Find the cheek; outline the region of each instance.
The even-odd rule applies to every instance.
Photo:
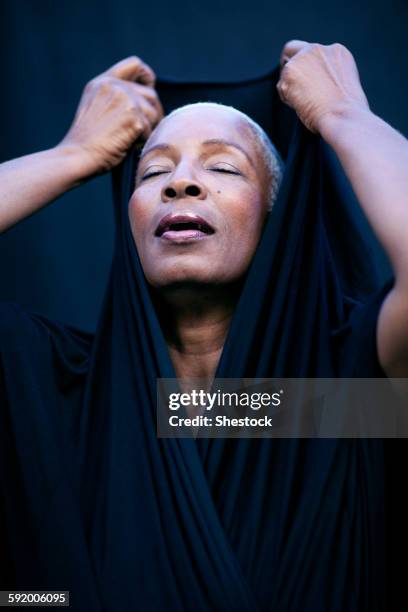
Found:
[[[225,211],[229,226],[229,233],[231,241],[236,242],[236,247],[251,247],[257,244],[266,218],[266,208],[262,196],[258,191],[252,189],[248,189],[242,191],[229,199],[228,205]]]
[[[135,191],[129,202],[128,209],[128,215],[131,228],[134,239],[138,243],[149,224],[152,212],[147,204],[146,198],[141,194]]]

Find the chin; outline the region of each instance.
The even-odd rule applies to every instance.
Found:
[[[214,276],[207,271],[202,273],[194,272],[186,273],[184,270],[176,273],[173,270],[171,274],[162,273],[162,274],[151,276],[145,276],[151,286],[159,290],[176,290],[185,287],[196,287],[197,289],[201,285],[209,285],[218,284],[220,281],[213,277]]]
[[[184,303],[197,297],[211,294],[215,295],[219,291],[230,291],[235,287],[240,287],[246,275],[238,274],[236,275],[226,274],[224,270],[218,272],[210,266],[206,266],[205,269],[199,270],[174,269],[168,270],[164,270],[154,275],[146,275],[147,280],[152,289],[159,295],[171,300],[175,299]]]

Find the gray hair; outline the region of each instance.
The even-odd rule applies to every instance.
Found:
[[[215,102],[198,102],[181,106],[177,108],[164,118],[168,118],[176,114],[185,109],[193,108],[199,105],[226,109],[231,110],[238,114],[246,123],[251,131],[256,145],[260,153],[263,158],[267,169],[269,181],[268,204],[268,211],[270,211],[275,203],[283,175],[284,167],[284,163],[276,148],[269,137],[260,125],[246,114],[232,106],[222,104]]]

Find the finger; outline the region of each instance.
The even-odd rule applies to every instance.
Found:
[[[147,87],[117,79],[115,81],[116,87],[118,87],[133,101],[135,108],[140,110],[147,118],[152,125],[156,125],[162,117],[161,110],[161,105],[157,106],[154,102],[154,96],[151,95],[152,89]]]
[[[143,117],[143,128],[140,137],[143,141],[147,141],[152,131],[152,127],[150,123],[146,117]]]
[[[298,40],[291,40],[286,43],[283,48],[280,59],[280,64],[282,68],[294,55],[295,55],[304,48],[310,44],[306,41]]]
[[[159,122],[160,118],[157,111],[155,107],[153,107],[151,103],[144,98],[139,96],[138,101],[138,105],[144,116],[148,120],[149,124],[153,127]]]
[[[152,131],[152,127],[149,121],[145,115],[139,110],[135,109],[135,114],[134,118],[136,130],[135,142],[140,140],[144,141],[148,139]]]
[[[138,83],[132,83],[130,85],[135,93],[142,96],[153,106],[160,118],[161,119],[164,115],[164,110],[161,103],[159,98],[155,90],[150,87],[142,85]]]
[[[154,87],[156,78],[154,73],[151,68],[136,56],[131,56],[124,59],[110,67],[105,73],[106,75],[128,81],[136,81],[148,86]]]
[[[276,86],[278,93],[280,98],[283,103],[288,104],[285,94],[286,90],[286,88],[284,84],[280,79]]]

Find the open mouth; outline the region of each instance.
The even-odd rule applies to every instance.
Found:
[[[201,238],[215,233],[215,231],[204,218],[196,216],[172,215],[168,215],[160,221],[155,233],[155,236],[171,240],[192,239]]]

